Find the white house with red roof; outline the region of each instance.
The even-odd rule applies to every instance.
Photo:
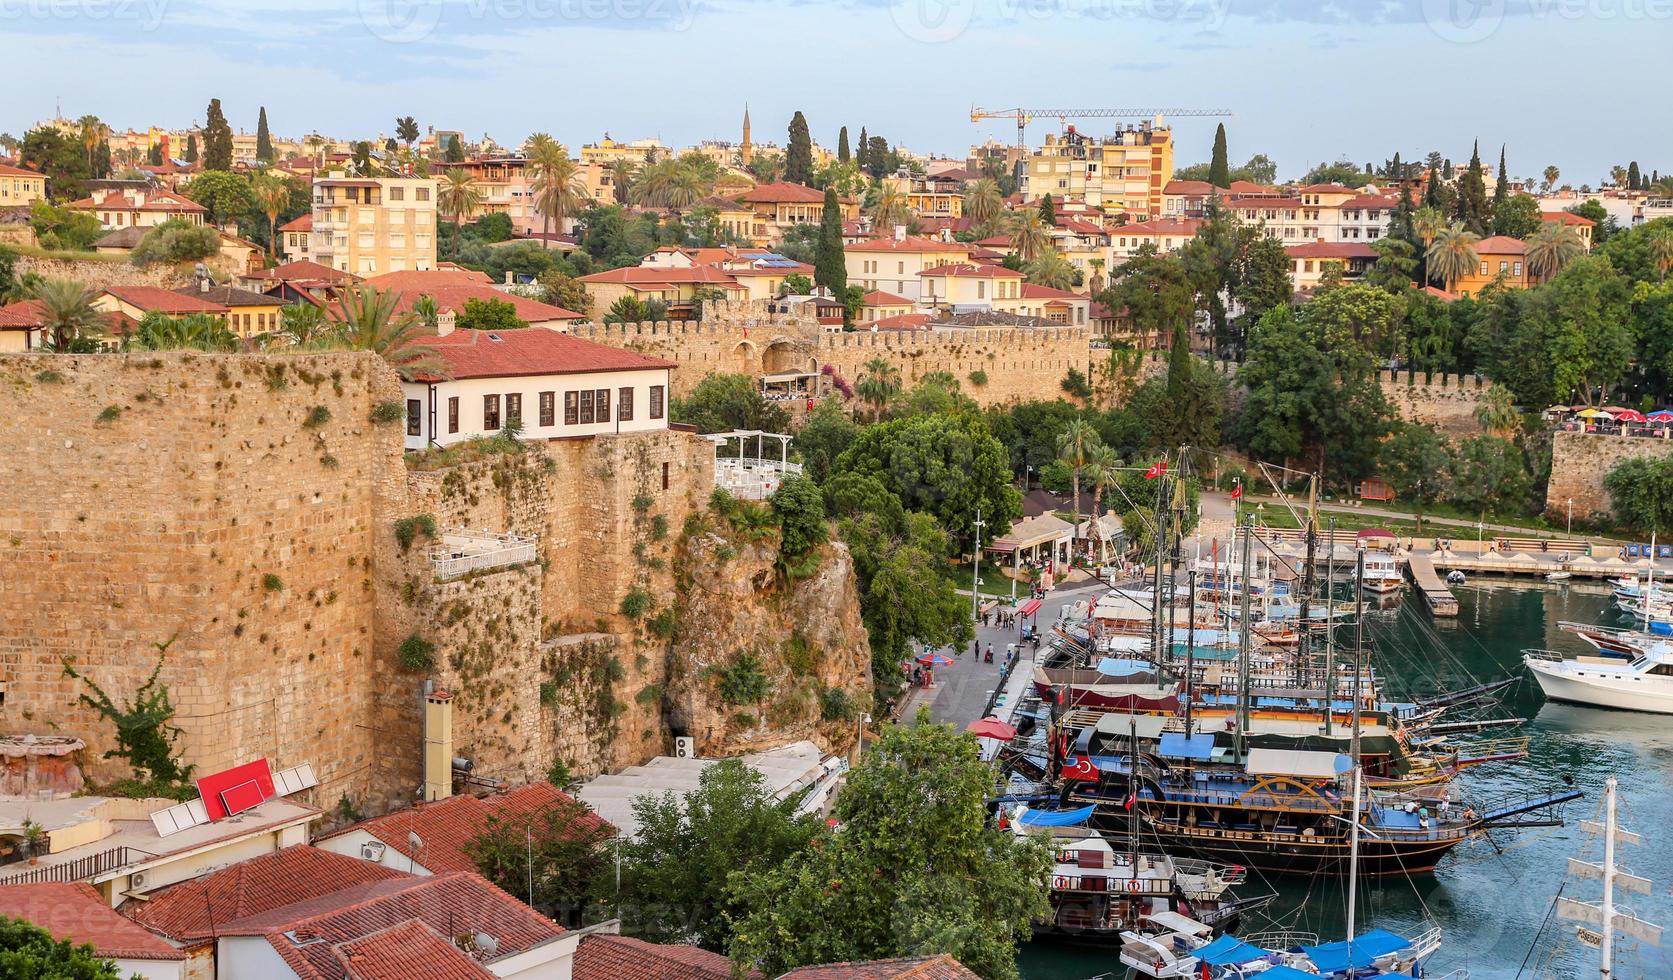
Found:
[[[997,265],[958,262],[926,268],[919,273],[919,302],[922,306],[960,309],[983,308],[1013,312],[1020,299],[1024,273]]]
[[[413,450],[450,445],[472,438],[497,436],[514,424],[524,439],[565,439],[667,428],[668,397],[674,363],[537,327],[501,331],[451,330],[443,323],[438,336],[421,338],[413,343],[430,348],[446,367],[446,374],[403,383],[406,409],[406,449]]]
[[[532,326],[567,332],[573,324],[586,319],[584,314],[534,300],[490,285],[485,274],[471,270],[438,269],[423,271],[412,270],[388,273],[363,280],[365,285],[397,294],[396,313],[409,312],[421,299],[428,298],[433,302],[438,313],[461,314],[469,301],[502,301],[515,306],[517,317]]]
[[[902,233],[891,237],[876,238],[847,246],[844,255],[848,282],[869,291],[885,291],[916,302],[922,298],[920,276],[926,269],[969,262],[973,246],[955,241],[906,235]]]
[[[151,227],[176,218],[192,224],[203,224],[207,211],[203,206],[176,192],[156,187],[126,187],[119,190],[104,192],[66,204],[67,208],[92,213],[107,231],[128,227]]]
[[[1375,262],[1378,254],[1365,242],[1330,242],[1321,241],[1286,246],[1285,250],[1291,261],[1291,276],[1294,289],[1300,293],[1317,285],[1327,271],[1332,268],[1339,269],[1345,279],[1359,279]]]

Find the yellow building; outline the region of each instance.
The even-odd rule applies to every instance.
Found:
[[[1174,152],[1170,129],[1158,118],[1141,126],[1131,127],[1101,138],[1087,137],[1070,125],[1062,136],[1049,135],[1044,146],[1028,156],[1022,191],[1027,200],[1038,200],[1049,194],[1057,201],[1073,201],[1111,213],[1126,213],[1148,218],[1162,215],[1164,208],[1164,191],[1173,174]]]
[[[579,278],[591,298],[594,320],[602,320],[616,301],[629,296],[643,302],[658,301],[669,306],[669,319],[691,319],[699,296],[710,296],[739,302],[747,298],[750,290],[730,275],[712,266],[699,265],[684,267],[627,267],[583,276]]]
[[[803,185],[783,181],[756,186],[736,196],[737,202],[754,212],[748,240],[756,246],[770,245],[782,241],[785,231],[798,224],[819,224],[823,218],[824,192]],[[840,199],[844,222],[859,218],[859,202],[852,199]]]
[[[1594,224],[1593,220],[1568,211],[1546,212],[1542,213],[1543,222],[1563,224],[1575,228],[1585,250],[1589,252],[1592,248]]]
[[[900,296],[878,290],[873,290],[864,294],[859,318],[860,322],[865,323],[886,319],[911,313],[914,306],[912,301]]]
[[[620,142],[613,140],[607,133],[603,140],[597,143],[584,145],[580,150],[580,160],[583,164],[594,163],[607,166],[618,161],[624,160],[637,164],[653,163],[672,156],[673,150],[654,138]]]
[[[915,302],[921,299],[919,274],[929,268],[969,262],[973,246],[961,242],[903,236],[874,239],[846,246],[844,254],[848,282],[869,291],[882,290]]]
[[[1510,288],[1525,288],[1531,284],[1525,262],[1526,245],[1521,240],[1508,236],[1490,236],[1475,243],[1474,247],[1478,260],[1477,269],[1451,285],[1451,291],[1461,296],[1475,295],[1490,283],[1499,282]]]
[[[337,173],[314,181],[309,258],[330,268],[363,276],[405,271],[426,271],[436,268],[437,180],[426,177],[349,178]]]
[[[927,268],[920,273],[920,305],[931,307],[986,307],[998,312],[1017,313],[1022,305],[1023,273],[1002,266],[960,262]]]
[[[0,164],[0,208],[29,206],[35,202],[46,198],[46,177],[37,172],[23,168]]]
[[[893,189],[904,198],[908,207],[920,217],[961,218],[963,213],[963,186],[959,179],[940,176],[919,176],[903,171],[883,179],[884,185]]]

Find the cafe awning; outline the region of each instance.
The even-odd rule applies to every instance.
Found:
[[[1019,605],[1018,610],[1018,614],[1025,617],[1035,615],[1043,604],[1041,599],[1032,598]]]
[[[1250,748],[1245,770],[1252,775],[1284,775],[1323,779],[1334,778],[1352,765],[1347,756],[1332,752],[1259,748]]]

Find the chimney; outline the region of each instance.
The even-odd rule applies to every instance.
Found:
[[[453,746],[451,693],[441,690],[435,690],[425,696],[424,773],[423,800],[427,802],[449,798],[452,794]]]
[[[906,236],[906,226],[898,224],[893,227],[893,236],[895,241],[903,241]]]
[[[453,310],[439,312],[436,318],[437,336],[446,336],[454,332],[456,325],[456,314]]]
[[[504,280],[504,285],[509,287],[515,285],[512,270],[506,270]]]

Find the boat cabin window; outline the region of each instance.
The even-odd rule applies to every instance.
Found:
[[[1646,672],[1653,675],[1673,676],[1673,663],[1659,663]]]

